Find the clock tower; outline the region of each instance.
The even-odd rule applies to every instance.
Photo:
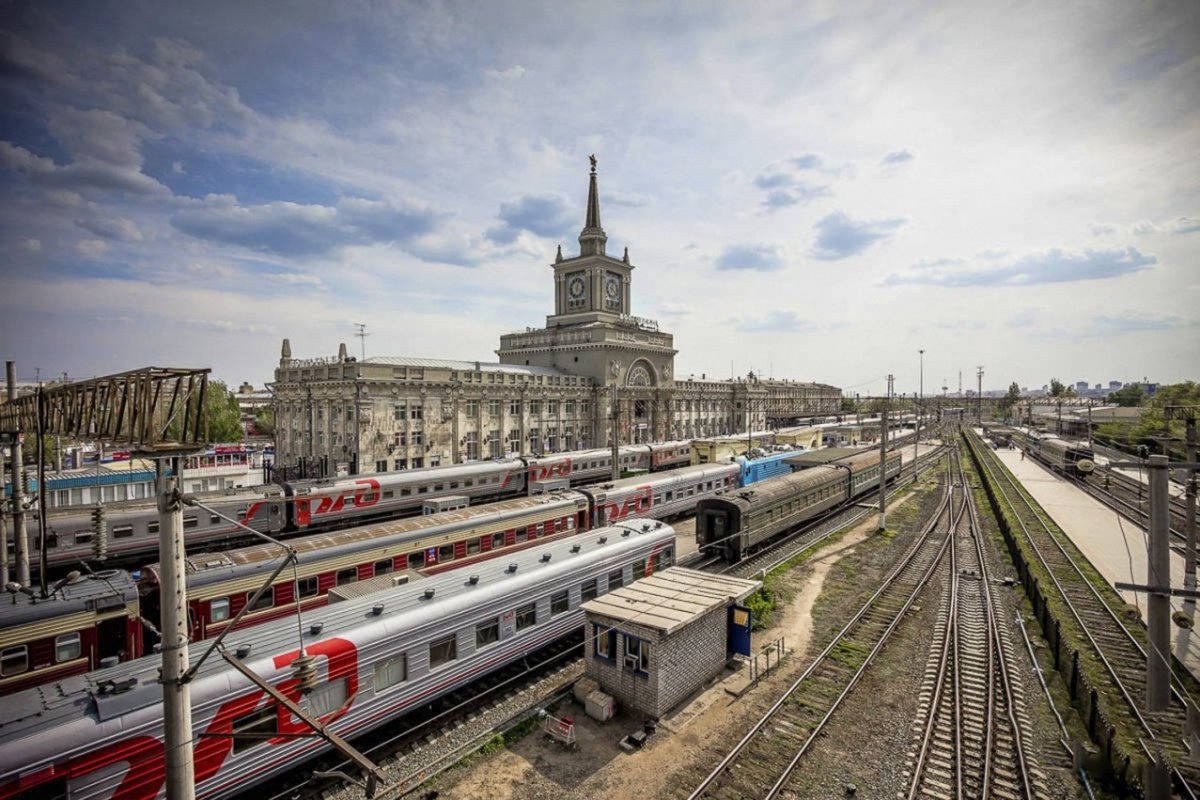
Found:
[[[555,314],[547,318],[547,327],[578,324],[613,316],[620,317],[630,315],[630,289],[632,266],[629,262],[627,248],[622,259],[612,258],[606,254],[607,237],[601,225],[595,157],[592,157],[585,224],[579,236],[580,252],[577,257],[563,258],[560,247],[554,264]]]
[[[497,353],[502,363],[554,368],[570,374],[590,377],[596,387],[615,386],[646,401],[657,398],[660,391],[674,386],[673,365],[673,335],[660,331],[656,322],[631,315],[631,276],[633,269],[626,247],[620,259],[609,256],[606,251],[607,236],[601,224],[596,161],[592,155],[585,222],[579,236],[579,255],[566,259],[560,246],[553,264],[555,314],[546,317],[546,327],[503,335]]]

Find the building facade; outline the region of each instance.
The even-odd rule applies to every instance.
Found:
[[[590,172],[586,218],[578,255],[565,259],[560,245],[552,269],[555,308],[543,327],[501,336],[497,363],[399,357],[352,358],[343,343],[336,357],[295,359],[285,339],[273,386],[276,406],[276,465],[310,474],[373,472],[433,466],[477,459],[608,446],[614,434],[621,444],[700,437],[791,424],[795,420],[839,411],[841,390],[825,384],[762,379],[753,375],[731,380],[675,379],[673,338],[654,321],[631,315],[633,265],[627,247],[619,260],[606,253],[607,237],[601,224],[595,160]]]

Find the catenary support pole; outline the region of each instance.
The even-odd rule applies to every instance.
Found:
[[[1184,580],[1185,588],[1196,589],[1196,524],[1197,478],[1194,468],[1190,473],[1186,484],[1185,567]],[[1196,421],[1194,414],[1186,417],[1186,435],[1187,461],[1192,464],[1197,463],[1197,444]],[[1195,603],[1193,599],[1188,601],[1189,608],[1194,609]]]
[[[22,430],[13,433],[11,471],[13,536],[15,544],[15,580],[23,586],[30,586],[29,538],[25,523]],[[6,361],[7,390],[9,403],[16,401],[15,361]]]
[[[610,390],[611,448],[612,480],[620,480],[619,445],[619,411],[617,385],[612,384]]]
[[[921,430],[923,407],[923,359],[924,349],[919,349],[920,359],[919,394],[917,409],[916,429],[914,439],[914,472],[917,468],[919,451],[919,443]]]
[[[167,475],[168,459],[157,459],[157,482],[160,535],[160,573],[162,629],[162,676],[165,741],[166,789],[168,800],[191,800],[195,797],[190,685],[182,680],[189,667],[186,593],[182,509],[180,495],[182,458],[174,457],[170,460],[171,474]]]
[[[878,531],[886,530],[886,479],[885,470],[887,448],[886,443],[888,424],[888,410],[885,406],[881,414],[880,423],[881,427],[880,454],[879,497],[879,515]]]
[[[8,546],[8,527],[6,502],[3,497],[0,497],[0,587],[6,587],[10,580],[10,570]]]
[[[1148,544],[1148,585],[1152,588],[1148,600],[1148,612],[1149,650],[1147,660],[1147,711],[1157,711],[1167,708],[1170,698],[1170,671],[1169,667],[1171,611],[1169,594],[1163,590],[1168,590],[1170,585],[1169,555],[1168,484],[1168,456],[1154,454],[1149,460],[1150,498],[1150,526]]]

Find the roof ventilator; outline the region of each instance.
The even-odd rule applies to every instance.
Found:
[[[433,598],[435,594],[435,589],[431,587],[424,590],[424,599],[429,600]]]
[[[608,541],[606,536],[603,536],[598,538],[597,543],[600,544],[604,544]]]
[[[383,612],[385,607],[383,603],[379,603],[372,606],[372,614],[375,616],[381,616]]]
[[[552,557],[551,553],[543,553],[541,557],[540,556],[540,561],[544,563],[550,561]]]
[[[473,586],[478,585],[479,581],[479,575],[471,575],[468,579],[468,584]]]
[[[518,569],[518,564],[514,563],[510,563],[508,566],[506,571],[509,573],[515,573]]]
[[[310,633],[315,636],[320,634],[323,629],[323,622],[313,622],[310,627]]]
[[[581,546],[577,544],[576,544],[574,545],[573,545],[570,552],[572,553],[576,553],[580,552],[581,548]]]
[[[236,656],[240,659],[245,659],[250,653],[253,646],[249,643],[241,643],[236,646],[235,651]]]

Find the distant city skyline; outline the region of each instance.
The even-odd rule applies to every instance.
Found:
[[[588,156],[596,153],[611,253],[628,246],[638,290],[633,311],[675,335],[678,374],[761,375],[833,383],[851,394],[882,394],[889,372],[899,393],[919,391],[918,349],[924,349],[924,392],[973,388],[982,363],[985,390],[1049,383],[1197,379],[1200,354],[1200,7],[1193,3],[1057,5],[883,3],[754,7],[533,4],[288,5],[286,12],[259,6],[17,2],[0,25],[0,199],[0,333],[22,376],[103,374],[149,364],[209,367],[230,386],[268,381],[284,336],[299,358],[360,351],[355,323],[367,325],[366,354],[492,360],[497,334],[544,323],[556,245],[572,249],[583,218]]]

